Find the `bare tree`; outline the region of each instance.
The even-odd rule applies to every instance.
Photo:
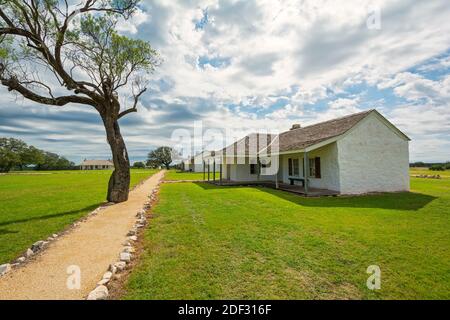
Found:
[[[115,169],[111,176],[108,187],[107,200],[114,202],[121,202],[128,199],[130,177],[128,153],[121,134],[118,120],[128,114],[137,111],[139,99],[147,90],[148,76],[160,62],[158,55],[148,42],[123,36],[116,31],[117,22],[129,19],[138,8],[138,0],[80,0],[76,1],[62,0],[0,0],[0,83],[24,98],[43,104],[54,106],[64,106],[68,104],[78,104],[93,107],[100,115],[106,131],[107,141],[111,148]],[[119,99],[119,95],[125,92],[130,93],[126,99]]]

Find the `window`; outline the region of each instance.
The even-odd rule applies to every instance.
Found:
[[[320,157],[315,157],[317,158],[313,158],[309,159],[309,175],[310,177],[321,178],[321,166]]]
[[[299,176],[299,159],[293,159],[293,172],[294,176]]]
[[[257,173],[257,169],[256,164],[250,164],[250,174],[255,174]]]
[[[299,159],[293,159],[289,158],[288,160],[288,164],[289,176],[299,176]]]

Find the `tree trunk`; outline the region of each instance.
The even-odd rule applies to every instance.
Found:
[[[103,116],[103,120],[106,130],[107,140],[110,146],[112,153],[114,166],[115,168],[109,180],[107,196],[107,200],[111,202],[117,203],[126,201],[128,198],[130,179],[130,165],[126,146],[120,131],[119,125],[117,120],[108,116]]]

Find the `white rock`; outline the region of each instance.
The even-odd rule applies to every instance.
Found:
[[[130,230],[127,235],[128,236],[134,236],[136,233],[136,231],[134,230]]]
[[[59,236],[57,234],[53,234],[52,236],[53,238],[57,238]]]
[[[126,263],[122,261],[118,261],[120,262],[116,262],[114,265],[117,269],[119,271],[123,271],[126,267]]]
[[[33,249],[32,251],[29,247],[26,252],[26,257],[30,257],[34,254]]]
[[[110,279],[104,279],[100,280],[97,284],[97,286],[103,286],[109,283],[110,281]]]
[[[115,265],[111,264],[108,269],[108,271],[109,271],[113,274],[115,274],[117,271],[117,267]]]
[[[131,246],[126,246],[128,247],[124,247],[124,252],[130,253],[134,253],[135,251],[135,249]]]
[[[92,291],[90,292],[87,298],[87,300],[106,300],[108,296],[109,293],[107,287],[103,285],[101,285],[97,287]]]
[[[146,225],[142,224],[138,223],[137,225],[136,223],[136,228],[142,228]]]
[[[120,255],[120,260],[124,262],[130,262],[131,260],[131,254],[127,252],[122,252]]]
[[[48,236],[47,241],[52,241],[55,239],[53,237],[49,237]]]
[[[131,236],[127,238],[132,241],[137,241],[137,237],[135,236]]]
[[[5,274],[11,270],[11,265],[9,264],[2,264],[4,265],[0,265],[0,276]]]
[[[42,249],[42,248],[45,244],[45,242],[43,241],[39,241],[35,242],[31,247],[31,250],[34,252],[36,252]]]
[[[112,272],[109,271],[104,274],[102,279],[109,279],[107,280],[111,279],[112,275],[113,275]]]
[[[25,257],[21,257],[17,259],[17,263],[18,262],[20,263],[25,262],[26,258]]]

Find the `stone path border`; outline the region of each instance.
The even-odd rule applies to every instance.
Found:
[[[52,241],[35,243],[34,249],[39,253],[35,255],[33,250],[32,258],[26,263],[10,270],[0,278],[0,300],[5,299],[83,299],[89,296],[92,289],[97,290],[95,294],[90,295],[90,299],[105,299],[105,285],[111,280],[118,269],[132,259],[133,246],[130,244],[137,239],[136,235],[131,235],[146,224],[145,213],[154,198],[158,187],[166,171],[160,171],[135,188],[130,194],[129,200],[125,202],[108,206],[88,216],[84,221],[76,222],[71,230],[67,234],[52,236]],[[104,270],[110,265],[109,269],[110,274]]]

